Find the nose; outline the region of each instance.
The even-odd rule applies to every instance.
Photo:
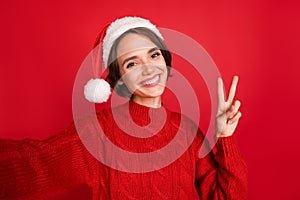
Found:
[[[143,65],[142,74],[143,75],[149,75],[153,73],[154,69],[153,65],[149,64],[145,64],[147,65]]]
[[[145,59],[147,58],[143,59],[142,64],[142,75],[149,75],[153,73],[154,69],[153,63],[147,59]]]

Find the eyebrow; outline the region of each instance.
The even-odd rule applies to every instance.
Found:
[[[136,56],[132,56],[127,58],[123,61],[122,66],[127,62],[130,60],[135,59],[138,57]],[[154,51],[159,50],[159,48],[157,47],[153,47],[155,48],[151,48],[147,53],[148,54]]]

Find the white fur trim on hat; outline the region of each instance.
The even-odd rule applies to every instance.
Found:
[[[124,17],[120,19],[118,19],[110,24],[106,31],[106,34],[103,40],[103,62],[105,67],[107,67],[108,63],[108,59],[111,48],[115,40],[122,35],[122,34],[130,29],[140,27],[144,27],[149,29],[153,31],[156,35],[162,39],[163,39],[163,37],[155,25],[154,25],[148,20],[138,17]]]
[[[108,100],[111,93],[110,89],[110,85],[103,79],[98,79],[90,79],[84,87],[84,92],[85,98],[91,102],[96,103],[102,103],[107,101]]]

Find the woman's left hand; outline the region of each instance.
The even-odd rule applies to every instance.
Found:
[[[224,95],[224,91],[223,82],[221,78],[218,78],[218,107],[217,111],[215,124],[216,134],[217,137],[226,137],[231,136],[234,132],[237,126],[240,116],[241,118],[241,113],[239,110],[241,103],[237,100],[233,101],[235,94],[238,81],[238,76],[234,76],[232,82],[229,92],[227,100],[225,101]]]

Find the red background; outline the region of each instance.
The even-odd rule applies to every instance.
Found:
[[[21,139],[27,137],[42,139],[54,134],[68,125],[72,119],[72,88],[76,73],[81,63],[90,50],[97,34],[102,26],[120,16],[129,15],[137,15],[148,18],[159,26],[179,31],[188,35],[199,42],[210,54],[219,68],[227,88],[234,74],[238,74],[240,78],[237,97],[242,101],[243,116],[238,127],[237,134],[241,151],[249,167],[249,199],[300,199],[299,181],[300,175],[299,119],[300,85],[299,71],[300,25],[300,4],[298,0],[277,1],[266,0],[242,1],[144,1],[137,0],[125,1],[73,1],[67,0],[55,1],[13,0],[0,2],[1,48],[0,86],[1,90],[0,105],[0,138]],[[86,185],[51,199],[87,199],[91,197],[90,192]],[[204,116],[204,127],[209,118]]]

